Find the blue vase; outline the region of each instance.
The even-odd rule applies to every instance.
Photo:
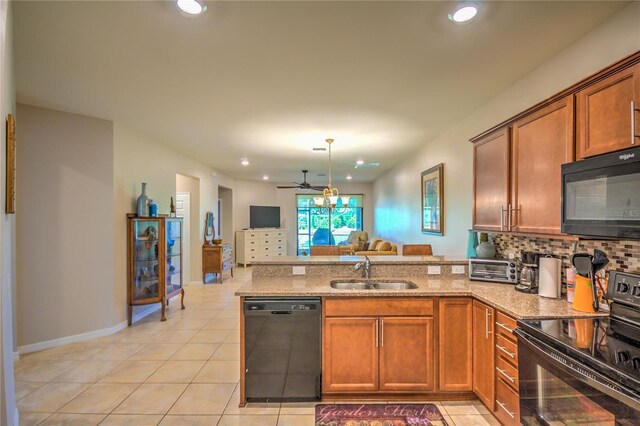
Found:
[[[143,182],[142,185],[142,191],[140,196],[138,197],[137,202],[137,216],[140,217],[144,217],[148,216],[148,197],[146,194],[146,187],[147,183]]]
[[[466,254],[467,258],[473,258],[477,256],[476,247],[479,245],[477,232],[469,229],[468,242],[467,250]]]

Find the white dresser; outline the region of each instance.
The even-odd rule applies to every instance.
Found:
[[[282,229],[254,229],[248,230],[236,231],[236,262],[245,266],[252,263],[255,258],[266,256],[286,256],[286,230]]]

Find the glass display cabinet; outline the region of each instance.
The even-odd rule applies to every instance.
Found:
[[[161,303],[161,321],[166,321],[165,310],[171,298],[179,294],[181,295],[181,309],[184,309],[184,294],[182,272],[182,219],[164,216],[152,217],[139,217],[131,214],[127,216],[128,224],[128,324],[132,325],[133,306],[157,303]]]

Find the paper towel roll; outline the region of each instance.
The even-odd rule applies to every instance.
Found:
[[[551,298],[561,298],[561,260],[553,257],[541,257],[539,260],[539,287],[538,292],[540,296]]]

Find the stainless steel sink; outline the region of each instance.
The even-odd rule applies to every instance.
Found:
[[[399,290],[416,289],[417,285],[414,283],[409,281],[391,280],[335,280],[330,282],[331,288],[343,290]]]

